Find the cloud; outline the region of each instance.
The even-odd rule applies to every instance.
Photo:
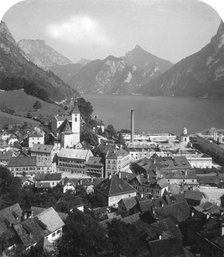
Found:
[[[109,37],[104,26],[100,25],[98,21],[86,15],[76,15],[65,21],[60,23],[53,23],[48,25],[46,29],[48,36],[54,39],[78,46],[94,45],[107,48],[114,46],[115,43],[114,40]]]

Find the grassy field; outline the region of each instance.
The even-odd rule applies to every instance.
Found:
[[[34,111],[33,106],[34,102],[38,100],[41,104],[42,107],[41,107],[40,111],[37,112],[37,116],[40,114],[46,117],[46,116],[53,115],[57,114],[59,107],[56,105],[45,102],[35,97],[25,94],[23,90],[17,90],[13,91],[0,91],[0,105],[4,105],[11,109],[15,110],[15,114],[17,115],[26,116],[27,112],[32,112]]]
[[[31,119],[28,119],[24,117],[21,117],[8,114],[0,111],[0,129],[4,128],[5,125],[18,123],[22,123],[26,122],[33,125],[33,126],[37,126],[39,123]]]

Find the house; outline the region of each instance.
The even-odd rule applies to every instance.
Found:
[[[36,144],[35,143],[31,149],[31,156],[36,156],[37,162],[38,163],[42,163],[51,164],[53,160],[55,152],[54,151],[54,146],[52,145]]]
[[[40,131],[36,131],[28,135],[28,147],[31,148],[32,148],[34,144],[44,144],[44,133],[38,132]]]
[[[146,142],[141,143],[137,142],[133,142],[128,145],[128,149],[130,154],[130,158],[132,162],[139,160],[144,159],[142,158],[147,158],[147,159],[151,158],[155,151],[156,150],[152,149],[151,142],[146,143]]]
[[[139,193],[144,195],[153,193],[151,191],[151,182],[154,183],[155,181],[154,179],[148,180],[150,179],[145,178],[145,176],[141,175],[137,175],[129,181],[129,184],[133,186]]]
[[[30,210],[28,210],[28,214],[30,214],[30,217],[34,217],[38,215],[44,211],[48,209],[47,208],[43,208],[34,206],[31,206]],[[65,222],[69,215],[67,213],[61,212],[57,212],[60,217],[63,221],[64,222]],[[28,216],[29,218],[29,215]]]
[[[192,169],[191,165],[190,164],[185,156],[173,156],[161,157],[157,156],[154,158],[152,157],[153,160],[156,165],[158,170],[164,171],[168,171],[173,170],[171,171],[183,170],[187,170]]]
[[[103,178],[103,174],[104,166],[102,162],[102,158],[100,157],[90,156],[89,160],[86,163],[86,173],[88,176],[95,177]]]
[[[91,150],[75,149],[62,148],[58,154],[57,155],[58,159],[58,163],[57,167],[60,173],[61,171],[61,173],[76,174],[81,175],[86,174],[86,166],[85,166],[91,156],[93,156]]]
[[[96,186],[94,189],[96,195],[100,197],[103,201],[105,206],[112,206],[117,207],[118,202],[122,199],[136,196],[136,190],[132,186],[122,179],[121,179],[116,175],[111,175],[113,176],[109,177],[98,184]]]
[[[54,187],[58,185],[61,181],[61,173],[55,173],[51,174],[50,173],[46,174],[37,174],[34,178],[34,186],[39,189],[49,189]]]
[[[138,208],[138,203],[136,199],[136,197],[129,197],[131,198],[127,198],[121,199],[118,203],[118,213],[126,215],[135,214],[133,213],[137,212]]]
[[[129,182],[142,196],[151,195],[159,197],[162,196],[166,189],[168,192],[168,185],[169,185],[165,179],[164,178],[160,179],[157,181],[153,178],[146,179],[148,178],[146,178],[142,175],[137,175],[137,176],[129,181]]]
[[[35,185],[34,184],[34,182],[32,178],[21,176],[20,178],[22,187],[31,186]]]
[[[35,156],[27,157],[29,156],[19,156],[17,157],[12,157],[9,162],[8,165],[8,169],[12,172],[14,176],[21,176],[25,174],[31,176],[32,176],[38,173],[48,172],[48,173],[52,171],[52,165],[47,163],[45,163],[37,162],[37,157]]]
[[[43,247],[46,248],[50,245],[54,245],[57,241],[61,239],[62,235],[62,229],[64,225],[64,223],[56,211],[51,207],[42,212],[36,216],[32,218],[27,219],[15,225],[14,224],[14,229],[16,232],[21,242],[21,243],[25,250],[29,250],[31,247],[36,245],[37,243],[41,242],[43,243]]]
[[[170,184],[185,185],[195,187],[195,188],[198,187],[198,183],[196,174],[195,170],[191,169],[187,169],[181,170],[164,170],[160,172],[160,177],[161,177],[165,178],[168,183]]]
[[[195,206],[193,207],[194,211],[204,214],[207,218],[210,218],[212,215],[213,217],[218,215],[219,217],[222,213],[223,215],[223,208],[214,203],[212,203],[207,201],[202,203],[198,206]]]
[[[63,193],[65,193],[69,191],[75,193],[76,193],[76,188],[78,184],[79,186],[79,181],[78,179],[68,178],[66,177],[62,179],[61,184],[63,189]]]
[[[139,207],[139,209],[141,213],[150,212],[152,213],[153,204],[151,199],[143,199],[138,201]]]
[[[208,186],[217,187],[219,183],[219,180],[217,174],[214,172],[210,172],[212,173],[198,174],[196,175],[197,177],[198,182],[200,186]]]
[[[32,175],[35,174],[36,170],[37,170],[36,161],[36,157],[29,157],[25,156],[23,157],[12,157],[9,161],[8,165],[8,169],[12,172],[14,176],[20,176],[24,174],[24,173]]]
[[[78,196],[72,197],[62,196],[58,201],[56,205],[56,209],[64,207],[67,211],[68,212],[72,212],[75,210],[73,209],[78,209],[80,211],[84,212],[85,205],[83,200],[82,198]]]
[[[157,168],[155,164],[155,161],[151,158],[152,159],[144,158],[140,160],[139,160],[136,162],[132,163],[130,167],[133,173],[137,175],[143,175],[148,178],[156,178],[156,174]]]
[[[177,257],[175,256],[182,257],[186,257],[182,243],[178,241],[179,240],[175,237],[172,237],[168,235],[164,235],[166,236],[161,237],[157,240],[148,241],[149,248],[150,250],[150,256],[155,257]]]
[[[106,178],[111,175],[116,174],[120,172],[125,172],[129,170],[130,155],[129,154],[127,151],[121,148],[122,149],[116,150],[112,150],[107,152],[105,160],[105,178]]]
[[[17,139],[16,135],[11,135],[7,140],[7,144],[12,147],[13,147],[15,142],[18,142],[18,137]]]
[[[99,119],[99,118],[96,114],[94,117],[94,124],[93,131],[99,133],[99,132],[104,133],[105,127],[103,121]]]
[[[165,205],[161,207],[157,208],[155,208],[155,213],[159,219],[169,218],[170,217],[175,224],[178,224],[184,221],[188,218],[190,217],[190,209],[186,201],[181,201],[183,202],[177,202],[173,204]]]
[[[15,204],[10,206],[4,209],[0,210],[0,235],[2,235],[6,230],[12,226],[21,222],[22,218],[23,211],[18,203]]]
[[[201,202],[203,198],[203,193],[199,191],[195,190],[187,190],[185,191],[184,192],[184,196],[186,200],[190,207],[191,206],[196,206],[200,205]]]

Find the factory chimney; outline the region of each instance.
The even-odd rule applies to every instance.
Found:
[[[133,143],[134,139],[134,110],[131,110],[131,138],[130,142]]]

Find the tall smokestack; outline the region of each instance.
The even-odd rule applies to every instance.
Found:
[[[134,110],[131,110],[131,138],[130,142],[133,143],[134,139]]]

